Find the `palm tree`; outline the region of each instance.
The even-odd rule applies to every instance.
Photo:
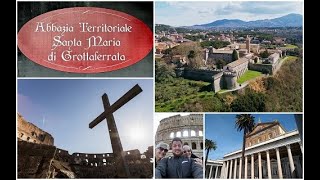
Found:
[[[240,115],[236,115],[236,119],[235,124],[238,132],[239,131],[243,131],[243,138],[242,155],[242,167],[241,172],[243,172],[244,164],[245,163],[244,160],[245,149],[246,139],[246,135],[252,131],[255,125],[254,121],[254,117],[250,114],[238,114]]]
[[[205,149],[207,152],[206,151],[205,165],[207,164],[208,155],[211,150],[216,150],[217,147],[216,142],[208,139],[205,139]]]

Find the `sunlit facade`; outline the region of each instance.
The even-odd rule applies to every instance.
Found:
[[[206,172],[206,178],[221,178],[225,179],[238,178],[252,179],[257,178],[261,179],[264,178],[274,179],[291,178],[303,178],[303,149],[298,130],[295,130],[288,132],[283,128],[279,122],[275,121],[274,122],[262,123],[257,124],[252,132],[246,136],[246,149],[244,159],[242,159],[242,149],[227,154],[223,157],[221,170],[217,171],[217,176],[213,176],[213,171],[217,165],[208,163],[205,169],[210,172]]]

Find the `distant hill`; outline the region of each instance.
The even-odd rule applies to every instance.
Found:
[[[190,26],[184,26],[184,28],[197,29],[221,28],[240,28],[261,27],[301,27],[302,25],[302,19],[303,19],[302,15],[298,14],[293,14],[293,13],[278,18],[250,21],[244,21],[237,19],[224,19],[211,22],[212,23],[198,25]]]
[[[174,27],[167,25],[161,24],[157,24],[155,25],[156,29],[156,33],[158,33],[164,31],[175,32],[176,31]]]
[[[246,22],[238,19],[221,19],[223,20],[218,20],[207,24],[195,25],[191,27],[196,27],[201,29],[205,28],[218,27],[244,27],[246,26]]]

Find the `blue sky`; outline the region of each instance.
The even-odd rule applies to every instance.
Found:
[[[115,112],[114,116],[118,129],[124,150],[139,149],[142,154],[149,146],[153,145],[153,91],[153,80],[138,80],[134,79],[130,80],[120,79],[109,80],[101,79],[49,79],[45,80],[37,79],[30,80],[24,79],[18,79],[18,112],[28,121],[51,134],[54,138],[54,144],[58,147],[69,151],[70,155],[74,152],[95,153],[113,152],[112,151],[106,120],[100,123],[92,129],[88,128],[89,123],[97,117],[104,110],[101,97],[105,92],[109,97],[110,104],[112,104],[136,84],[139,84],[143,91]]]
[[[179,1],[163,1],[161,2],[155,2],[155,23],[160,24],[164,24],[174,26],[188,26],[198,24],[203,24],[212,22],[216,20],[225,19],[240,19],[245,21],[276,18],[290,13],[294,13],[303,14],[303,1],[259,1],[261,2],[253,1],[215,1],[217,2],[209,1],[205,2]]]
[[[235,114],[226,114],[222,115],[218,114],[205,115],[205,137],[212,140],[216,142],[217,146],[217,150],[209,152],[209,158],[214,160],[218,159],[222,159],[225,154],[232,152],[236,150],[240,150],[242,147],[243,132],[238,132],[235,126]],[[290,131],[297,129],[295,121],[293,114],[252,114],[255,118],[256,124],[260,118],[261,122],[267,122],[274,121],[276,118],[284,128],[285,130]]]

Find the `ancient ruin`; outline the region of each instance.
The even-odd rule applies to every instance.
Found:
[[[136,85],[111,106],[106,93],[102,97],[105,111],[92,122],[88,127],[92,128],[104,119],[107,119],[113,153],[106,152],[97,154],[81,152],[76,152],[70,155],[68,151],[54,146],[54,138],[48,133],[34,125],[28,122],[18,113],[18,130],[17,134],[18,140],[18,178],[152,178],[153,174],[153,165],[152,161],[153,155],[153,146],[149,146],[146,151],[142,153],[137,149],[125,151],[123,149],[114,119],[112,113],[118,109],[137,95],[143,90],[137,85]]]
[[[33,124],[28,122],[18,113],[18,132],[17,136],[19,141],[24,141],[31,142],[39,144],[52,145],[54,144],[54,138],[48,133],[39,128]]]
[[[183,143],[188,145],[192,148],[192,152],[199,157],[203,156],[204,143],[203,142],[203,115],[201,114],[192,114],[185,116],[177,115],[166,118],[161,120],[156,133],[155,143],[157,144],[160,142],[164,142],[170,145],[173,138],[176,137],[182,138],[181,139]],[[171,151],[171,147],[167,155],[168,156],[172,155]]]

